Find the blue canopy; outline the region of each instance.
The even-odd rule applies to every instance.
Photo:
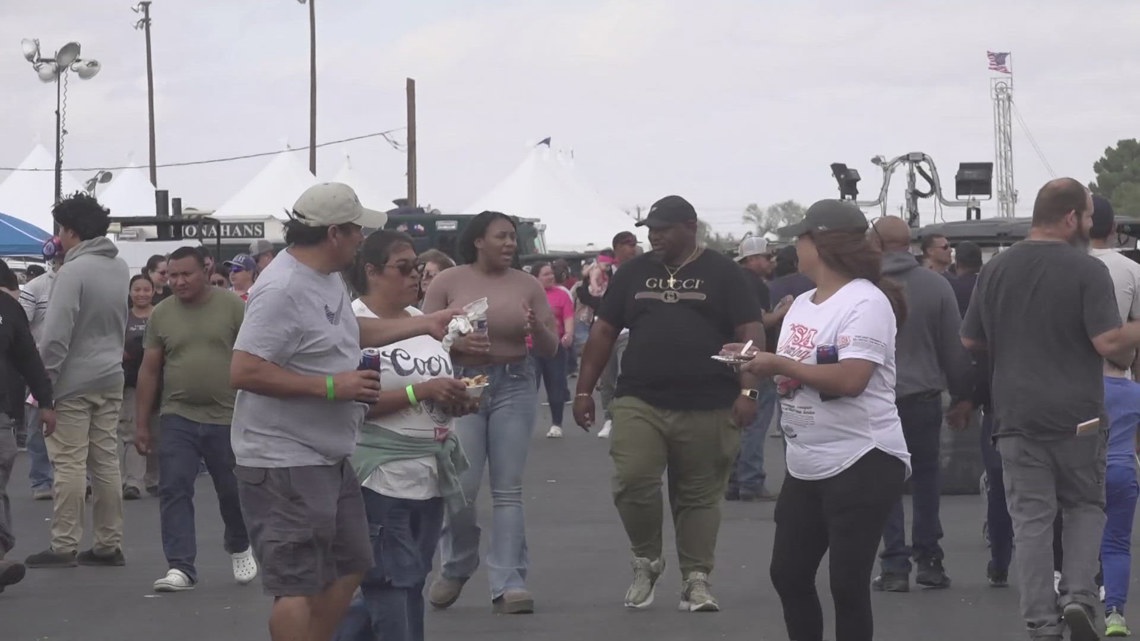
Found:
[[[0,213],[0,256],[28,256],[32,257],[41,256],[44,244],[51,238],[52,234],[24,221],[9,215]]]

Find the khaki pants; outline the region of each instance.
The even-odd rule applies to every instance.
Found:
[[[90,474],[93,496],[94,551],[103,555],[121,547],[123,536],[123,513],[122,488],[118,457],[118,425],[123,396],[122,389],[108,392],[84,394],[56,402],[57,428],[45,441],[54,469],[54,505],[51,530],[52,549],[57,552],[75,552],[82,538],[87,478]]]
[[[158,442],[160,431],[160,420],[157,411],[152,415],[149,425],[151,435],[150,452],[146,457],[139,455],[135,447],[135,435],[137,426],[136,415],[136,388],[125,388],[118,426],[120,471],[124,488],[131,487],[141,491],[150,488],[158,488]]]
[[[654,560],[661,558],[663,513],[662,476],[666,475],[681,572],[684,577],[691,572],[712,572],[720,520],[720,505],[731,468],[739,449],[740,435],[732,421],[731,410],[681,411],[659,409],[633,397],[616,398],[611,405],[614,425],[610,440],[610,453],[615,466],[614,501],[630,541],[634,556]]]

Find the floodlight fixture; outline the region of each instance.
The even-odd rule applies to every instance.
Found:
[[[77,42],[69,42],[62,47],[57,53],[55,59],[56,63],[62,68],[68,67],[79,58],[81,46]]]
[[[955,193],[957,198],[961,199],[965,197],[971,199],[992,197],[993,162],[969,162],[967,163],[960,163],[959,168],[955,176]]]
[[[842,163],[832,163],[830,166],[832,173],[838,184],[841,200],[855,200],[858,195],[858,183],[861,179],[858,171]]]
[[[75,62],[71,66],[71,70],[75,72],[81,79],[86,80],[91,78],[98,74],[101,69],[101,64],[95,60],[83,60]]]
[[[45,83],[53,82],[56,80],[59,70],[58,66],[53,62],[41,62],[34,63],[34,68],[40,80]]]
[[[23,39],[21,43],[23,56],[29,62],[36,62],[40,56],[40,47],[38,39]]]

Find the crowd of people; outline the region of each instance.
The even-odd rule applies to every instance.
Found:
[[[158,495],[165,568],[152,585],[157,593],[197,589],[194,492],[203,472],[214,486],[235,582],[260,580],[273,601],[268,627],[274,641],[422,641],[425,610],[454,605],[479,566],[482,532],[475,507],[486,470],[492,504],[486,558],[490,610],[500,614],[532,613],[522,480],[542,397],[549,406],[548,438],[564,438],[566,404],[578,426],[607,439],[614,470],[613,501],[629,541],[633,577],[622,601],[627,608],[649,608],[665,570],[663,531],[666,493],[675,534],[684,612],[718,611],[711,583],[723,501],[775,501],[776,530],[769,571],[791,640],[823,641],[824,623],[815,574],[827,554],[837,641],[873,639],[871,590],[894,593],[951,585],[940,541],[941,430],[967,428],[980,408],[991,560],[984,572],[993,587],[1006,587],[1014,556],[1023,617],[1032,639],[1098,640],[1102,608],[1108,636],[1125,636],[1131,531],[1138,491],[1135,457],[1140,408],[1136,361],[1140,338],[1140,266],[1115,251],[1112,206],[1069,178],[1045,184],[1036,199],[1030,236],[984,263],[980,247],[932,235],[912,254],[910,226],[898,217],[868,218],[851,202],[822,199],[779,235],[796,241],[777,250],[763,237],[747,237],[733,259],[699,244],[697,210],[678,195],[658,200],[643,219],[653,251],[644,253],[628,230],[579,271],[562,259],[518,269],[516,222],[500,212],[482,212],[465,226],[455,256],[425,251],[339,183],[318,184],[302,193],[285,225],[285,252],[262,240],[221,266],[202,248],[182,247],[132,276],[107,236],[109,212],[88,195],[66,197],[52,211],[60,232],[43,250],[48,269],[21,288],[0,268],[0,355],[6,368],[0,406],[0,591],[21,581],[27,569],[123,565],[123,501]],[[14,546],[7,493],[13,462],[21,446],[28,450],[32,498],[53,501],[49,544],[22,562],[4,557]],[[787,473],[780,489],[768,484],[763,452],[773,424],[783,444]],[[79,550],[89,496],[94,545]],[[908,546],[902,496],[909,481],[913,516]]]

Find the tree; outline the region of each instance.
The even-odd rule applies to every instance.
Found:
[[[1127,139],[1118,141],[1117,146],[1106,148],[1103,156],[1093,164],[1096,180],[1089,184],[1090,190],[1108,199],[1118,214],[1129,216],[1140,216],[1140,142],[1136,139]]]
[[[766,209],[762,209],[755,203],[747,205],[743,215],[743,222],[747,223],[754,228],[756,234],[762,236],[768,233],[773,232],[782,227],[793,224],[802,220],[807,208],[792,200],[770,205]]]

